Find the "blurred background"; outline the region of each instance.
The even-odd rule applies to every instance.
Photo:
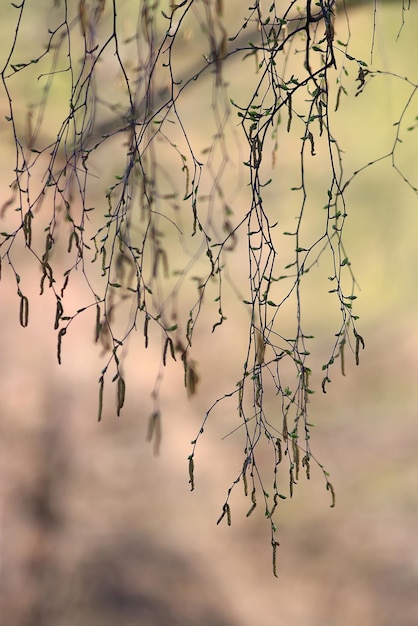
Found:
[[[302,476],[292,499],[283,500],[278,515],[277,579],[272,575],[269,525],[260,509],[247,518],[248,503],[238,490],[232,501],[232,527],[217,523],[228,488],[242,467],[242,440],[238,434],[224,438],[236,425],[233,407],[214,416],[199,444],[196,457],[196,490],[190,493],[187,459],[207,408],[240,377],[247,327],[238,323],[222,328],[216,337],[202,332],[195,341],[206,357],[199,364],[199,394],[187,401],[181,368],[168,365],[162,388],[163,439],[158,457],[145,437],[153,405],[150,395],[158,369],[160,345],[143,350],[143,338],[131,341],[126,368],[128,394],[122,414],[116,419],[113,395],[107,397],[102,422],[97,424],[97,382],[104,361],[93,341],[94,316],[79,317],[72,326],[60,366],[56,363],[55,300],[48,292],[39,297],[40,270],[25,251],[16,263],[30,301],[30,323],[26,329],[19,325],[19,304],[14,279],[4,260],[0,292],[0,620],[1,626],[134,626],[190,625],[215,626],[351,626],[355,621],[365,626],[415,626],[418,622],[418,463],[417,312],[418,308],[417,197],[392,166],[389,157],[360,174],[347,189],[346,245],[360,290],[356,311],[360,316],[359,329],[367,344],[358,368],[348,354],[345,378],[336,369],[326,395],[321,394],[319,377],[311,406],[314,454],[330,473],[336,493],[336,506],[333,510],[319,470],[315,470],[309,482]],[[344,152],[346,173],[353,172],[393,149],[398,121],[413,89],[403,81],[383,75],[373,80],[359,97],[344,99],[332,124]],[[418,29],[417,6],[403,14],[400,3],[362,3],[349,10],[351,37],[349,53],[379,69],[418,81],[415,51]],[[335,321],[334,312],[312,284],[309,324],[317,341],[313,360],[318,367],[328,359]],[[9,126],[0,120],[0,203],[7,201],[14,163],[14,150]],[[417,135],[404,129],[396,158],[405,175],[417,186]],[[51,2],[28,3],[31,19],[25,22],[29,46],[35,41]],[[15,28],[16,8],[6,7],[1,26],[1,61],[4,65]],[[29,84],[17,83],[13,95],[24,113],[34,96]],[[68,295],[76,309],[86,295],[82,280]],[[291,201],[287,181],[278,180],[281,205]],[[236,1],[225,9],[225,20],[236,22]],[[293,177],[293,164],[279,153],[280,165]],[[199,89],[190,101],[190,121],[198,108]],[[321,206],[321,157],[315,164]],[[129,24],[129,3],[121,3],[122,16]],[[412,124],[417,112],[416,101],[407,112]],[[2,121],[7,112],[5,92],[1,94]],[[349,80],[355,91],[356,71]]]

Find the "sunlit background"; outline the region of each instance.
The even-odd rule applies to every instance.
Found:
[[[207,408],[240,378],[248,331],[241,311],[228,310],[229,321],[215,335],[197,334],[194,354],[199,361],[200,384],[197,395],[188,401],[181,367],[169,364],[162,386],[163,439],[158,457],[146,439],[149,416],[153,409],[151,391],[158,371],[160,345],[143,350],[143,339],[131,341],[126,368],[128,397],[121,416],[116,419],[114,395],[107,394],[102,422],[97,424],[98,379],[104,360],[94,342],[94,314],[77,318],[65,343],[62,366],[56,363],[55,300],[48,292],[39,297],[40,272],[26,253],[16,263],[30,301],[29,327],[21,328],[16,283],[4,259],[0,291],[0,623],[5,626],[192,626],[353,626],[415,626],[418,622],[418,464],[417,309],[418,305],[417,196],[392,167],[390,157],[359,174],[347,189],[346,246],[359,288],[356,310],[366,347],[356,368],[354,356],[347,352],[345,377],[336,367],[326,396],[321,393],[319,372],[311,405],[314,456],[327,468],[336,491],[336,507],[331,509],[321,472],[314,468],[310,482],[302,476],[292,499],[283,500],[278,515],[277,579],[273,577],[269,524],[260,505],[249,518],[245,517],[250,505],[239,486],[231,502],[232,525],[217,524],[228,489],[242,467],[243,441],[239,432],[226,436],[237,424],[232,404],[215,413],[196,451],[195,490],[190,492],[187,458]],[[398,123],[412,89],[404,81],[384,75],[374,78],[362,94],[354,99],[356,71],[348,79],[352,96],[343,99],[332,125],[345,154],[345,170],[352,173],[392,150]],[[418,82],[416,58],[418,11],[414,4],[403,14],[399,3],[367,3],[349,10],[351,36],[350,53],[374,67]],[[313,281],[306,324],[315,336],[314,361],[319,366],[327,360],[336,328],[332,298]],[[417,103],[412,102],[397,151],[398,164],[412,184],[418,185],[417,134],[406,129],[418,114]],[[8,199],[14,166],[14,150],[9,126],[4,122],[8,104],[3,91],[1,97],[0,205]],[[280,209],[291,201],[287,177],[293,177],[299,165],[279,153],[279,164],[273,172],[277,185],[266,198]],[[25,22],[28,44],[42,46],[38,39],[44,10],[52,10],[47,1],[27,5],[33,16]],[[1,65],[5,61],[15,30],[16,9],[8,5],[1,22]],[[186,112],[197,138],[205,129],[199,114],[200,86],[190,93],[190,112]],[[15,93],[24,115],[34,93],[20,82]],[[86,294],[82,280],[70,293],[75,309]],[[235,1],[227,6],[224,20],[236,24]],[[129,34],[129,3],[121,2],[121,12]],[[320,157],[313,168],[322,195]],[[190,56],[195,35],[191,32],[184,54]],[[346,37],[346,21],[337,17],[336,37],[340,23]],[[62,101],[56,93],[57,119]],[[101,164],[107,175],[114,164]],[[240,270],[239,255],[231,271]]]

